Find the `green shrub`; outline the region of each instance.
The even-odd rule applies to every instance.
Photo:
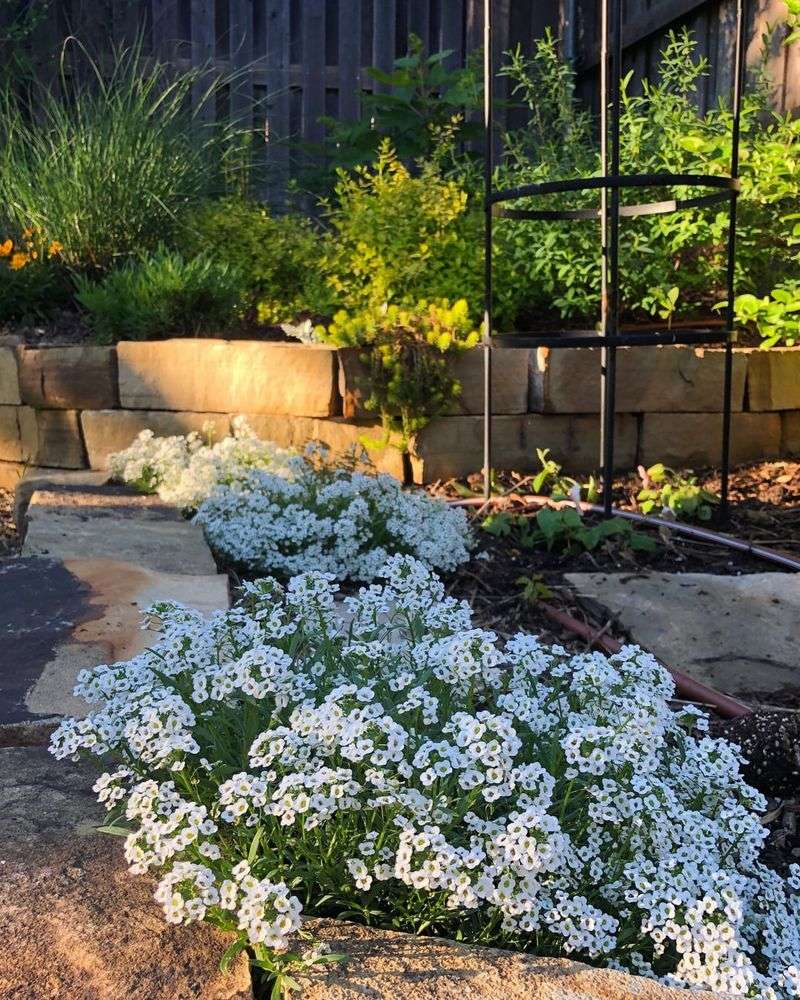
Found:
[[[207,255],[199,255],[188,260],[162,247],[151,256],[129,262],[95,282],[80,276],[77,280],[77,301],[88,313],[88,321],[101,343],[112,343],[122,339],[144,340],[167,335],[193,335],[227,329],[241,317],[244,296],[241,276],[235,270]]]
[[[377,158],[371,166],[358,167],[351,176],[341,172],[333,200],[321,202],[331,234],[320,264],[335,303],[348,311],[379,309],[384,303],[412,305],[421,300],[468,300],[473,319],[478,317],[482,298],[482,215],[460,183],[443,177],[434,163],[423,164],[420,175],[415,177],[401,161],[387,139],[381,143]]]
[[[383,141],[388,140],[402,161],[409,164],[422,159],[435,159],[443,141],[460,146],[469,139],[480,139],[481,127],[469,113],[479,111],[482,105],[482,84],[479,58],[471,58],[466,67],[448,68],[446,62],[452,51],[446,50],[428,55],[420,38],[411,33],[406,56],[396,59],[391,73],[373,67],[366,70],[369,78],[391,90],[374,89],[361,92],[361,117],[356,121],[340,121],[327,117],[323,119],[328,131],[325,147],[327,169],[310,175],[312,186],[327,187],[339,169],[351,170],[375,158]]]
[[[46,241],[59,240],[65,264],[79,271],[104,272],[120,261],[170,241],[182,209],[220,190],[228,158],[237,150],[231,127],[203,123],[205,106],[214,101],[223,80],[204,84],[197,70],[177,72],[144,59],[139,46],[116,51],[110,76],[104,77],[90,60],[90,81],[78,83],[86,74],[76,74],[63,80],[64,98],[53,90],[34,84],[32,94],[23,97],[9,85],[0,92],[0,220],[13,230],[33,226]],[[205,96],[197,100],[197,86],[206,87]],[[29,104],[35,104],[36,115],[29,114]]]
[[[780,344],[792,347],[800,341],[800,280],[790,279],[779,284],[767,295],[760,297],[750,294],[739,295],[735,300],[735,314],[737,323],[743,326],[753,325],[762,337],[761,348],[768,348]]]
[[[393,431],[399,434],[399,448],[406,450],[411,435],[421,430],[433,417],[446,412],[460,393],[460,385],[454,377],[446,356],[476,346],[481,336],[470,321],[468,305],[463,298],[451,305],[447,300],[432,302],[421,301],[408,308],[390,304],[353,313],[339,311],[329,326],[318,331],[321,337],[338,346],[353,346],[363,348],[361,358],[368,370],[366,408],[380,413],[388,442]]]
[[[326,312],[327,290],[319,268],[321,235],[306,218],[298,215],[272,217],[264,206],[236,199],[208,203],[189,213],[184,223],[181,245],[187,256],[212,252],[216,260],[227,264],[242,276],[251,313],[261,322],[274,323],[293,320],[303,311]]]
[[[741,180],[737,256],[737,279],[740,290],[763,296],[777,280],[797,272],[797,240],[793,228],[800,187],[800,120],[768,110],[768,89],[763,78],[745,97],[742,119]],[[673,172],[723,174],[729,173],[731,113],[724,100],[703,115],[697,108],[694,95],[708,65],[696,56],[696,44],[686,31],[669,36],[654,83],[645,79],[641,95],[631,94],[629,75],[622,88],[621,173]],[[727,223],[727,205],[622,220],[620,255],[622,312],[629,319],[705,314],[724,296]],[[594,175],[600,168],[595,122],[574,102],[574,73],[560,61],[556,43],[550,37],[540,42],[532,58],[513,52],[505,70],[516,94],[530,109],[530,123],[505,137],[506,157],[497,170],[497,187],[510,187],[552,179]],[[598,228],[592,221],[570,224],[542,221],[514,222],[497,220],[496,247],[514,276],[510,282],[495,282],[501,317],[553,310],[572,322],[598,316],[600,283]],[[574,194],[535,199],[536,208],[583,208],[597,205],[597,196]],[[662,189],[623,192],[623,201],[658,200],[671,196],[690,198],[708,190],[683,187],[670,196]],[[534,200],[515,203],[515,207],[534,207]]]

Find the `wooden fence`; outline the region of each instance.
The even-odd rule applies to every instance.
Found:
[[[146,51],[181,66],[210,64],[236,77],[217,108],[208,108],[208,114],[227,115],[252,124],[264,143],[272,168],[282,177],[289,168],[289,137],[314,143],[324,139],[323,114],[352,120],[360,114],[360,89],[373,86],[365,68],[373,65],[388,70],[397,56],[404,54],[410,31],[421,37],[430,51],[452,49],[451,65],[462,64],[468,53],[482,47],[483,0],[19,0],[42,12],[40,20],[27,44],[29,57],[40,76],[57,78],[57,54],[66,35],[74,34],[97,53],[141,35]],[[654,74],[667,30],[688,24],[712,67],[697,96],[704,108],[729,90],[734,0],[625,0],[625,60],[638,78]],[[596,104],[599,0],[495,0],[495,57],[518,42],[527,51],[548,25],[559,33],[579,72],[579,94]],[[784,48],[777,36],[770,56],[777,106],[788,109],[800,106],[800,45]],[[762,31],[786,12],[780,0],[748,0],[749,58],[755,60]],[[497,85],[502,96],[504,80]]]
[[[710,70],[698,88],[697,100],[704,110],[715,103],[718,97],[728,98],[731,91],[732,56],[735,28],[735,0],[624,0],[624,69],[633,71],[634,90],[643,78],[655,78],[660,55],[668,30],[685,26],[689,28],[697,42],[697,52],[707,58]],[[598,4],[592,0],[580,0],[572,6],[562,0],[561,11],[576,8],[575,24],[571,26],[574,39],[573,55],[579,72],[579,94],[592,103],[597,101],[598,31]],[[782,44],[785,33],[781,27],[772,34],[768,57],[768,70],[774,85],[774,103],[778,109],[790,111],[800,108],[800,44],[787,47]],[[750,67],[759,61],[765,35],[770,27],[781,25],[787,13],[783,0],[745,0],[748,45],[747,54]]]

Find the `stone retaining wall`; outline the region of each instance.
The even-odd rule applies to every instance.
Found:
[[[28,468],[106,469],[109,454],[127,446],[142,429],[151,428],[159,435],[185,433],[211,422],[220,436],[229,431],[231,415],[244,414],[258,434],[289,447],[316,438],[341,451],[361,439],[380,440],[380,427],[363,406],[364,373],[356,351],[286,343],[186,339],[101,346],[27,348],[8,337],[0,342],[0,486],[11,487]],[[621,470],[662,460],[676,466],[713,465],[720,455],[723,351],[678,346],[619,350],[617,463]],[[599,352],[594,350],[495,350],[493,356],[495,465],[524,471],[537,468],[536,448],[547,447],[571,471],[587,471],[598,465]],[[768,351],[736,350],[733,374],[733,460],[743,462],[800,452],[800,347]],[[478,471],[482,462],[482,351],[475,350],[453,362],[463,390],[451,413],[434,421],[416,438],[408,462],[392,447],[369,449],[379,469],[422,483]]]

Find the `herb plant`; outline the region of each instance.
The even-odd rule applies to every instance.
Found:
[[[80,673],[76,693],[94,706],[87,718],[63,721],[51,739],[57,758],[98,757],[109,767],[94,787],[109,812],[108,829],[125,834],[125,854],[133,872],[158,874],[156,897],[170,923],[208,922],[236,935],[228,955],[240,948],[284,981],[303,983],[304,961],[320,960],[297,936],[301,913],[341,916],[402,930],[584,959],[660,979],[673,986],[788,1000],[800,987],[800,868],[792,865],[788,884],[758,859],[766,834],[759,817],[767,801],[742,780],[739,748],[706,735],[707,720],[697,708],[671,709],[674,681],[650,655],[631,645],[609,658],[598,653],[570,654],[520,633],[500,646],[494,633],[474,628],[468,606],[447,596],[442,582],[415,560],[397,555],[383,569],[384,581],[336,605],[336,587],[323,572],[295,577],[286,588],[269,579],[245,585],[243,603],[208,619],[173,604],[152,609],[162,629],[151,648],[129,660]]]
[[[772,289],[769,294],[761,297],[750,294],[742,294],[735,298],[735,315],[737,323],[743,326],[753,326],[762,337],[761,348],[766,349],[778,345],[793,346],[800,342],[800,279],[788,279]]]

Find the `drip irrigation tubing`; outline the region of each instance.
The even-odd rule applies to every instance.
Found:
[[[654,527],[664,528],[743,552],[795,571],[800,571],[800,561],[738,539],[714,531],[660,518],[615,509],[613,515]],[[751,714],[752,709],[738,701],[697,681],[681,671],[662,663],[675,680],[677,693],[686,700],[709,704],[724,718],[738,718]],[[619,641],[592,628],[566,612],[540,600],[536,604],[552,620],[581,638],[611,655],[617,653],[623,646]],[[573,501],[554,502],[549,497],[508,494],[495,499],[471,498],[446,501],[454,506],[488,508],[499,500],[514,501],[533,506],[576,506]],[[582,501],[579,508],[586,512],[603,513],[603,507]]]
[[[657,528],[665,528],[671,531],[738,551],[800,573],[800,560],[722,533],[680,522],[624,510],[614,509],[612,515],[637,523]],[[573,507],[577,505],[571,500],[554,501],[544,496],[516,494],[512,493],[488,500],[481,498],[471,498],[447,500],[452,506],[489,508],[498,501],[512,501],[534,506]],[[605,509],[601,506],[582,501],[579,505],[582,511],[603,514]]]

